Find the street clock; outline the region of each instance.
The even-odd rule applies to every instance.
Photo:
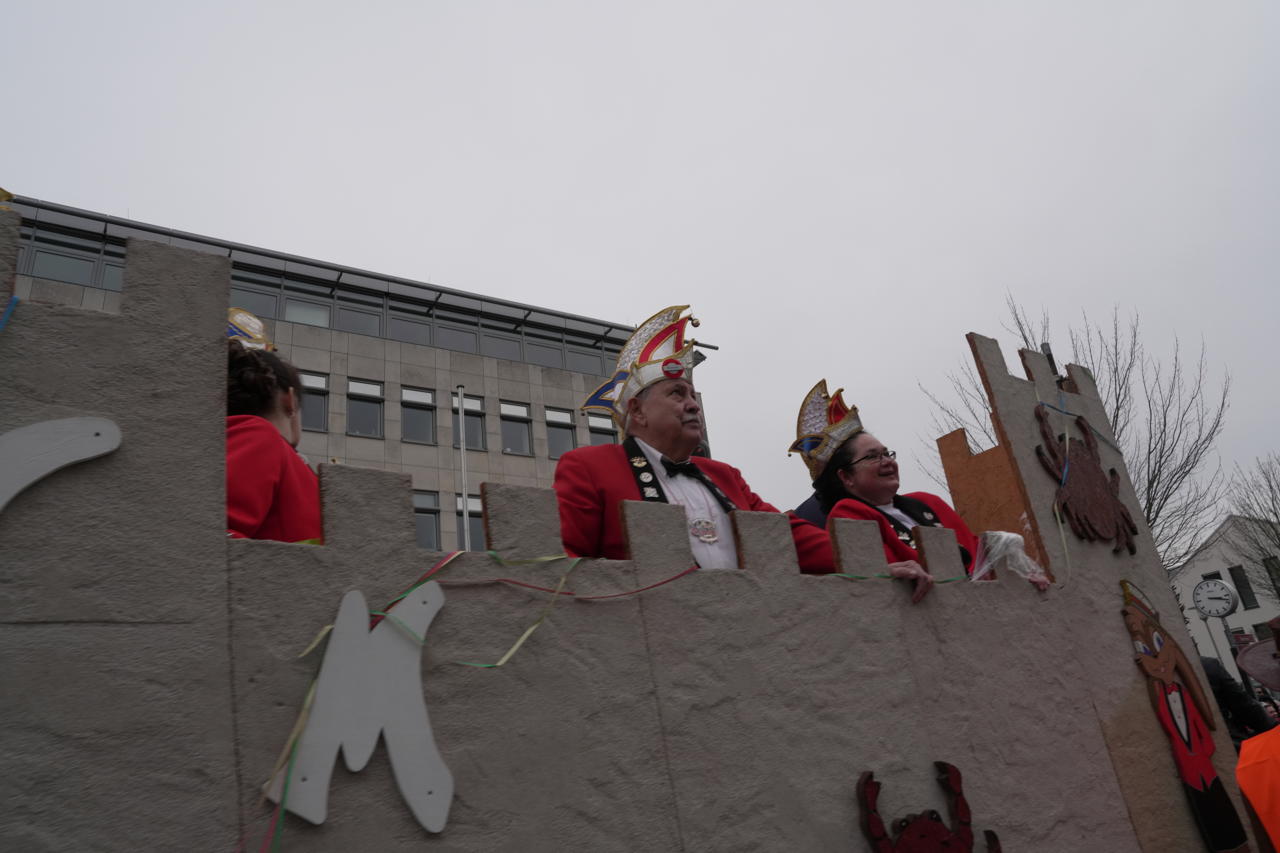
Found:
[[[1239,601],[1237,593],[1230,585],[1219,579],[1205,579],[1196,585],[1192,593],[1192,601],[1195,608],[1204,618],[1213,617],[1224,618],[1237,610]]]

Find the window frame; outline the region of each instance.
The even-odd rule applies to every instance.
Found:
[[[472,534],[471,552],[483,552],[488,549],[483,524],[483,505],[479,494],[467,495],[467,510],[466,515],[469,523],[474,519],[480,519],[480,525],[478,541],[475,535],[476,531],[473,527]],[[457,537],[456,550],[462,550],[464,546],[464,540],[462,535],[463,511],[462,495],[455,494],[455,533]]]
[[[500,399],[499,404],[500,428],[503,446],[502,450],[503,454],[527,457],[533,457],[532,410],[532,404]],[[528,448],[527,452],[512,450],[507,447],[507,437],[506,428],[508,424],[523,426],[523,436]],[[523,410],[522,414],[517,410]]]
[[[308,432],[329,433],[329,398],[330,392],[329,385],[330,375],[298,370],[299,377],[302,387],[300,406],[300,422],[302,430]],[[319,401],[323,418],[323,424],[322,428],[308,427],[305,418],[307,398]],[[317,384],[312,380],[318,380]]]
[[[590,413],[587,415],[589,436],[592,446],[605,443],[618,444],[618,432],[616,424],[611,417]],[[609,436],[609,442],[596,442],[598,436]]]
[[[1260,605],[1256,593],[1243,565],[1235,565],[1228,567],[1227,571],[1238,596],[1241,610],[1250,610],[1257,609]]]
[[[381,440],[385,439],[385,383],[378,381],[349,378],[347,380],[347,390],[346,435],[351,437]],[[377,435],[370,435],[352,431],[351,417],[353,401],[364,403],[377,403]],[[371,392],[361,389],[353,389],[353,385],[364,385],[378,388],[376,396]]]
[[[282,292],[283,300],[283,305],[278,306],[280,310],[280,321],[316,328],[333,329],[334,307],[331,301],[326,301],[313,298],[309,298],[287,288]],[[315,308],[323,308],[327,313],[328,318],[326,324],[317,324],[298,319],[289,318],[289,307],[291,303],[295,303]]]
[[[415,540],[418,546],[427,550],[440,551],[441,540],[439,491],[426,490],[413,490],[412,499],[415,528]],[[423,544],[418,534],[419,518],[426,517],[433,520],[435,548]]]
[[[544,406],[544,419],[547,431],[548,449],[548,458],[557,459],[577,448],[577,428],[573,411]],[[569,448],[559,455],[553,452],[551,435],[565,432],[569,437]],[[563,420],[553,418],[553,414],[565,416]]]
[[[1268,555],[1261,558],[1260,562],[1263,568],[1271,582],[1273,592],[1277,600],[1280,600],[1280,558],[1275,555]]]
[[[410,386],[401,386],[401,441],[413,444],[434,446],[438,444],[438,414],[437,399],[435,390]],[[404,413],[406,409],[422,411],[429,411],[431,415],[431,427],[429,440],[406,437],[404,426],[407,421]],[[423,394],[431,396],[429,401],[422,400],[406,399],[406,395]]]
[[[459,428],[465,428],[466,418],[473,417],[479,422],[479,433],[481,441],[478,447],[468,442],[467,451],[487,452],[487,427],[483,396],[464,394],[463,404],[466,417],[460,419],[457,404],[457,395],[452,392],[449,396],[453,430],[453,441],[452,446],[456,449],[461,449]]]

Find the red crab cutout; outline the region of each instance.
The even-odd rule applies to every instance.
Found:
[[[892,839],[876,807],[881,786],[870,771],[862,773],[857,785],[857,795],[862,817],[862,828],[875,853],[973,853],[974,840],[969,806],[963,794],[961,772],[954,766],[945,762],[934,762],[938,775],[938,781],[947,796],[952,825],[948,828],[936,810],[929,810],[920,814],[911,814],[892,823],[895,835]],[[1001,853],[1002,847],[994,831],[984,831],[987,853]]]
[[[1120,481],[1118,471],[1112,467],[1108,474],[1103,471],[1097,443],[1091,427],[1083,416],[1077,416],[1075,420],[1084,440],[1070,441],[1064,455],[1062,436],[1055,435],[1050,425],[1045,407],[1037,406],[1035,414],[1038,421],[1043,444],[1036,447],[1036,454],[1044,467],[1060,484],[1055,496],[1054,507],[1059,516],[1067,521],[1076,537],[1090,541],[1114,541],[1114,553],[1126,548],[1131,555],[1137,551],[1134,539],[1137,528],[1128,510],[1118,497]]]

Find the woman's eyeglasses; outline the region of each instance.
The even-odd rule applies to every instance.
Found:
[[[848,467],[851,468],[861,462],[870,460],[877,463],[885,459],[895,459],[897,455],[895,451],[887,450],[871,453],[850,462]]]

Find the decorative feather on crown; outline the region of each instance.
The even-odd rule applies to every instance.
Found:
[[[842,398],[843,389],[839,389],[832,395],[828,395],[826,379],[822,379],[808,392],[800,409],[797,422],[797,439],[789,448],[789,452],[799,453],[807,466],[814,481],[818,478],[837,449],[852,436],[863,430],[856,407],[847,407]]]
[[[638,326],[620,352],[614,375],[591,394],[581,409],[607,411],[622,430],[627,401],[652,384],[665,379],[692,378],[694,340],[684,338],[686,324],[698,326],[698,321],[691,316],[680,317],[689,305],[665,308]]]

